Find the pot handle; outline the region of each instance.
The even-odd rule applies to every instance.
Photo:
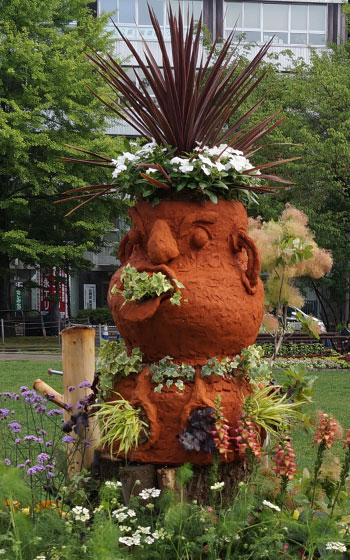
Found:
[[[233,251],[235,252],[239,252],[243,249],[246,251],[248,259],[246,271],[242,271],[242,282],[247,292],[252,295],[256,292],[261,266],[261,258],[257,247],[254,241],[243,231],[240,231],[231,235]]]

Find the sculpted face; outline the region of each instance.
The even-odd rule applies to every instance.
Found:
[[[111,290],[115,284],[121,290],[120,269],[113,276],[110,286],[110,306],[117,325],[129,348],[138,346],[144,354],[144,361],[156,361],[168,354],[176,360],[191,363],[204,363],[212,356],[222,357],[237,354],[244,347],[254,342],[263,314],[263,288],[259,278],[260,258],[253,241],[247,237],[247,214],[242,204],[234,201],[219,201],[216,206],[210,202],[204,203],[164,201],[153,208],[147,201],[139,203],[129,211],[134,227],[124,238],[120,245],[120,259],[122,267],[128,263],[139,271],[162,272],[170,279],[175,278],[183,284],[181,307],[171,305],[168,293],[142,303],[125,303],[121,294],[112,295]]]

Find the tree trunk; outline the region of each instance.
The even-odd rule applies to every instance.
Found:
[[[10,266],[10,260],[7,254],[0,253],[0,310],[4,310],[11,309],[10,290],[10,279],[11,275]]]

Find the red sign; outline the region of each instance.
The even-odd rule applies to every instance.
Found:
[[[56,294],[56,270],[54,266],[48,274],[40,273],[40,312],[48,313],[52,308],[54,304],[54,297]],[[59,311],[66,316],[67,312],[67,296],[66,275],[62,269],[59,269],[58,273],[60,281],[59,284]]]

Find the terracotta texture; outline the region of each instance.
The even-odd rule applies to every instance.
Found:
[[[221,395],[224,415],[233,428],[240,416],[243,396],[249,393],[249,385],[245,380],[234,377],[227,379],[213,375],[208,378],[200,378],[201,367],[209,358],[233,356],[254,342],[263,316],[263,287],[259,278],[260,257],[254,243],[247,235],[247,214],[242,204],[235,201],[219,201],[217,206],[210,202],[163,201],[153,207],[147,202],[140,202],[129,211],[134,227],[123,239],[120,245],[119,254],[122,267],[113,276],[110,284],[109,301],[115,322],[129,349],[139,347],[143,354],[144,369],[139,375],[131,375],[115,384],[114,390],[135,405],[144,408],[150,424],[150,440],[128,455],[128,460],[146,463],[176,465],[188,462],[197,465],[211,464],[212,454],[201,451],[186,452],[178,438],[187,424],[190,414],[197,408],[214,407],[216,396]],[[139,271],[162,272],[171,280],[176,279],[186,287],[181,290],[183,300],[180,307],[171,305],[168,294],[139,303],[134,302],[126,303],[120,293],[113,294],[115,285],[120,291],[123,287],[120,278],[122,269],[128,263]],[[147,363],[157,362],[168,354],[178,363],[197,365],[195,383],[186,382],[183,395],[176,387],[164,388],[161,393],[156,393],[148,371]],[[239,459],[232,450],[223,461],[232,462]],[[118,456],[118,445],[113,450]]]
[[[139,347],[143,353],[145,362],[154,362],[169,354],[178,362],[203,364],[211,357],[221,358],[235,355],[254,342],[263,316],[263,287],[259,278],[260,266],[260,257],[254,243],[247,235],[247,216],[245,208],[240,202],[220,200],[218,204],[197,202],[163,201],[153,207],[147,202],[139,202],[129,211],[134,227],[124,238],[120,245],[120,259],[122,266],[128,263],[140,271],[163,272],[167,277],[179,280],[186,287],[182,291],[183,301],[180,307],[171,305],[168,294],[140,303],[131,302],[123,305],[124,299],[120,294],[110,295],[110,305],[114,319],[129,349]],[[110,289],[115,285],[121,288],[120,269],[112,277]]]
[[[168,389],[164,388],[161,393],[154,393],[155,384],[151,382],[151,376],[148,372],[149,367],[145,368],[139,375],[130,375],[115,385],[115,390],[137,407],[142,407],[146,412],[150,426],[150,439],[128,455],[128,460],[146,463],[177,465],[189,462],[195,465],[211,464],[212,454],[201,451],[186,452],[178,438],[186,426],[190,415],[195,408],[214,407],[214,401],[219,393],[222,398],[221,404],[224,408],[226,417],[230,425],[235,425],[240,416],[243,395],[249,394],[249,385],[244,379],[232,378],[228,380],[221,377],[200,378],[200,369],[197,369],[194,383],[186,383],[186,390],[182,393],[174,386]],[[222,462],[231,462],[238,459],[231,450],[228,454],[226,461],[222,456]],[[115,445],[115,453],[117,454],[119,446]]]

